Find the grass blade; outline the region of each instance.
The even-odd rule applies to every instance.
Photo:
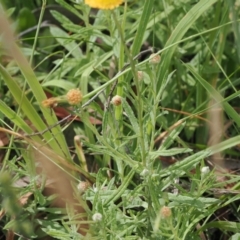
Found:
[[[192,7],[192,8],[179,23],[174,30],[171,35],[165,46],[166,47],[180,41],[188,30],[200,16],[210,8],[217,0],[202,0]],[[176,44],[170,48],[165,51],[162,55],[162,60],[157,70],[157,79],[160,79],[158,85],[157,89],[160,89],[161,86],[164,81],[166,75],[168,71],[171,61],[173,55],[178,45]]]

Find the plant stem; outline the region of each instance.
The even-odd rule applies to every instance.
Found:
[[[143,166],[146,166],[146,152],[144,142],[143,120],[142,113],[143,115],[143,108],[141,98],[140,85],[138,80],[137,73],[135,65],[133,58],[130,53],[126,45],[127,44],[124,44],[125,52],[129,60],[133,75],[134,83],[135,81],[136,90],[137,92],[135,102],[136,100],[137,111],[139,123],[139,126],[140,130],[138,140],[140,147],[141,154],[142,156],[142,160]],[[121,26],[118,21],[116,16],[114,12],[113,13],[113,17],[116,24],[118,28],[119,33],[121,38],[122,43],[124,43],[124,37]]]

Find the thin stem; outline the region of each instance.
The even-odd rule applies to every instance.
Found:
[[[135,65],[133,58],[130,53],[126,45],[127,44],[124,44],[125,52],[126,53],[129,60],[131,69],[133,74],[133,78],[135,83],[137,93],[136,95],[137,111],[138,116],[139,124],[140,131],[138,140],[140,145],[140,149],[142,154],[142,161],[144,167],[146,164],[146,153],[144,141],[143,121],[143,117],[142,116],[143,112],[143,108],[141,98],[140,85],[138,80],[137,73]],[[124,42],[124,34],[123,36],[121,25],[120,25],[114,12],[113,13],[113,17],[119,32],[122,42]]]
[[[122,69],[124,65],[124,56],[125,40],[123,29],[125,29],[125,24],[127,8],[127,2],[125,2],[125,4],[123,18],[122,24],[120,28],[117,26],[118,28],[119,35],[121,39],[120,50],[118,65],[118,69]],[[120,133],[122,130],[122,115],[123,109],[122,111],[122,106],[120,103],[120,105],[115,107],[115,117],[118,122],[121,126],[120,127]],[[117,95],[120,95],[118,96],[123,97],[123,86],[124,78],[122,74],[118,79],[117,90]],[[117,19],[115,14],[113,14],[113,17],[115,21],[116,25],[117,25],[118,25],[118,21],[115,20]]]
[[[118,28],[118,23],[115,19],[117,19],[113,11],[113,17],[115,21],[115,23],[117,26],[119,35],[121,40],[120,44],[120,48],[118,65],[118,69],[122,69],[124,67],[124,63],[125,51],[124,53],[125,47],[124,34],[123,29],[125,29],[125,24],[127,8],[127,2],[125,2],[124,12],[123,17],[122,25]],[[122,118],[123,114],[122,104],[118,105],[120,106],[115,106],[115,116],[117,127],[118,130],[115,132],[116,142],[118,146],[121,145],[121,141],[123,126]],[[122,74],[118,79],[117,86],[117,94],[121,97],[123,97],[123,86],[124,78]],[[124,178],[124,171],[123,162],[120,160],[121,161],[117,161],[117,164],[118,170],[123,182]]]
[[[36,35],[35,36],[33,45],[32,50],[32,51],[29,62],[31,66],[32,64],[33,58],[37,43],[39,33],[41,26],[42,21],[45,10],[46,4],[46,0],[43,0],[42,6],[40,14],[38,23],[36,31]]]

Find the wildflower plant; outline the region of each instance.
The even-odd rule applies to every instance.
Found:
[[[18,46],[6,16],[14,12],[9,6],[5,12],[0,6],[0,26],[1,46],[4,50],[0,55],[4,62],[0,64],[1,95],[10,97],[10,106],[0,99],[0,111],[3,118],[0,129],[7,137],[7,143],[2,143],[6,151],[2,160],[0,179],[4,178],[5,171],[9,171],[14,179],[0,184],[1,191],[9,198],[23,200],[26,195],[28,204],[16,204],[1,197],[1,225],[6,236],[13,232],[18,238],[95,239],[198,239],[215,234],[208,230],[214,228],[223,236],[234,236],[240,226],[236,220],[239,216],[237,205],[239,198],[237,191],[239,177],[222,166],[222,171],[218,170],[219,159],[224,160],[224,153],[232,157],[240,155],[234,148],[240,141],[238,134],[240,119],[234,104],[238,95],[237,57],[228,64],[238,50],[229,50],[237,33],[235,25],[239,16],[235,5],[222,1],[211,0],[168,2],[156,1],[90,0],[70,2],[61,0],[51,1],[58,4],[61,11],[52,8],[43,0],[37,26],[26,30],[35,29],[33,41],[25,45],[24,31],[20,32]],[[227,133],[212,137],[219,141],[210,145],[208,129],[229,129]],[[235,221],[218,220],[218,212],[227,206],[232,215],[226,216]],[[206,113],[211,114],[211,109],[221,119],[231,119],[230,123],[223,126],[220,121],[214,122]],[[49,24],[44,19],[46,6],[51,9],[50,14],[56,24]],[[26,184],[14,190],[8,186],[15,183],[22,183],[24,179]],[[21,225],[21,221],[29,223],[28,219],[32,220],[31,230]],[[228,15],[233,18],[229,23]]]

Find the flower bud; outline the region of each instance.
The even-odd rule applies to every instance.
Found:
[[[170,208],[166,206],[163,206],[161,210],[160,209],[160,214],[162,218],[169,218],[170,217],[172,213]]]
[[[89,182],[83,181],[81,181],[78,185],[77,187],[80,192],[85,192],[90,186]]]
[[[209,167],[207,166],[203,167],[202,166],[201,172],[204,176],[205,175],[209,173],[210,171]]]
[[[149,63],[152,63],[150,64],[155,65],[159,63],[161,59],[160,55],[152,54],[151,54],[149,59]]]
[[[118,95],[116,95],[112,98],[111,102],[114,106],[118,106],[121,105],[122,101],[122,98]]]
[[[201,175],[202,179],[206,177],[206,176],[210,171],[209,167],[207,165],[206,167],[202,167],[201,171]]]
[[[69,90],[66,96],[68,103],[72,105],[76,105],[80,103],[81,102],[83,97],[82,98],[82,94],[80,90],[78,89],[72,89],[70,90]]]
[[[96,213],[92,216],[92,220],[95,222],[101,221],[102,219],[102,214],[100,213]]]
[[[57,98],[52,97],[52,98],[47,99],[43,101],[42,102],[43,107],[49,108],[53,108],[57,106],[58,104]]]
[[[99,190],[95,183],[94,183],[92,187],[94,193],[97,193]]]
[[[143,71],[138,71],[137,74],[138,80],[141,81],[143,80],[144,76]]]
[[[149,170],[145,168],[146,169],[142,169],[144,170],[139,174],[144,177],[145,177],[149,175]]]

